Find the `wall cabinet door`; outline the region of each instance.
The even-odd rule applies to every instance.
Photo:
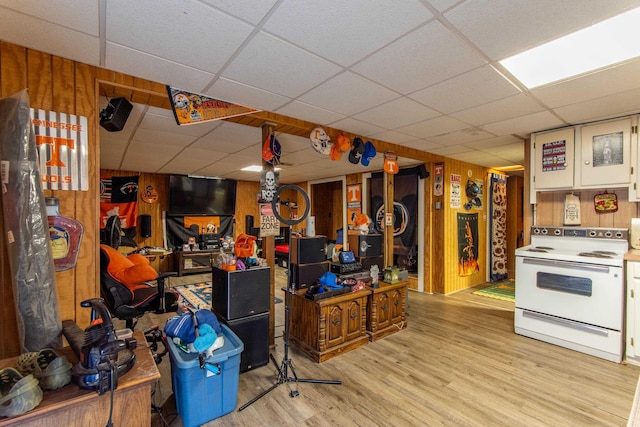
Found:
[[[534,134],[532,136],[532,153],[531,166],[533,171],[532,176],[531,188],[534,189],[533,193],[538,190],[544,190],[568,188],[574,188],[574,166],[575,132],[573,127],[569,128]]]
[[[628,186],[631,178],[631,136],[632,126],[631,117],[619,120],[604,122],[580,127],[580,136],[581,158],[576,167],[579,168],[579,174],[575,174],[581,181],[576,183],[578,187],[615,187]]]

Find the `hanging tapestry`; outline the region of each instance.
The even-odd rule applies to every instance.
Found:
[[[458,243],[458,272],[459,276],[469,276],[481,270],[478,263],[478,214],[457,213]]]
[[[393,227],[394,238],[393,243],[394,248],[393,259],[394,265],[404,268],[413,273],[417,272],[417,262],[418,256],[417,252],[418,180],[418,168],[403,168],[394,177]],[[375,232],[384,234],[385,226],[385,220],[383,188],[385,181],[382,173],[376,173],[372,175],[371,186],[370,218],[372,219]]]
[[[117,176],[112,177],[100,177],[100,216],[101,214],[100,228],[104,228],[109,217],[113,215],[119,215],[122,229],[135,228],[136,224],[138,208],[137,204],[138,194],[138,176]]]
[[[490,250],[489,254],[490,258],[490,275],[491,281],[500,281],[508,279],[507,262],[507,237],[506,233],[507,221],[507,211],[506,176],[501,174],[493,174],[490,177],[490,204],[489,208],[490,216]]]
[[[168,215],[165,222],[166,231],[167,247],[175,251],[180,250],[190,237],[195,237],[197,242],[203,234],[212,234],[221,238],[225,236],[233,236],[234,232],[233,225],[234,225],[233,216],[208,216],[188,217]]]

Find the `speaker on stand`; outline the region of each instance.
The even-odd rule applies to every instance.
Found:
[[[290,305],[290,294],[294,292],[291,280],[291,274],[287,274],[287,285],[285,293],[285,307],[284,356],[280,365],[277,364],[275,358],[271,353],[269,356],[278,373],[276,383],[239,408],[238,412],[243,410],[282,384],[286,383],[299,382],[341,385],[342,381],[334,380],[308,379],[298,378],[295,372],[292,361],[289,357]],[[272,202],[272,209],[275,216],[281,222],[290,226],[296,225],[303,221],[307,217],[310,207],[310,201],[308,196],[300,186],[288,184],[278,188],[273,197]],[[303,197],[305,201],[305,211],[295,219],[291,208],[291,218],[287,219],[281,216],[278,209],[279,198],[282,191],[291,190],[297,190]],[[291,389],[288,395],[293,398],[299,395],[299,391]],[[288,266],[291,266],[291,251],[289,251],[288,260]],[[291,243],[291,227],[289,227],[289,240]]]

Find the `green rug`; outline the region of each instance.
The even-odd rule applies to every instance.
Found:
[[[492,298],[497,299],[509,301],[515,301],[515,282],[512,280],[506,280],[504,281],[498,282],[477,291],[473,292],[473,294]]]

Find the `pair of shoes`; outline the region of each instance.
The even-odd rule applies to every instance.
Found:
[[[31,374],[40,381],[40,387],[46,390],[51,390],[59,388],[67,384],[71,381],[71,372],[72,366],[65,356],[59,356],[53,349],[47,348],[37,352],[31,352],[20,355],[17,362],[17,370],[24,375]]]
[[[5,368],[0,371],[0,417],[12,417],[20,415],[33,409],[41,403],[43,396],[43,391],[38,385],[38,380],[30,374],[23,377],[15,368]]]

